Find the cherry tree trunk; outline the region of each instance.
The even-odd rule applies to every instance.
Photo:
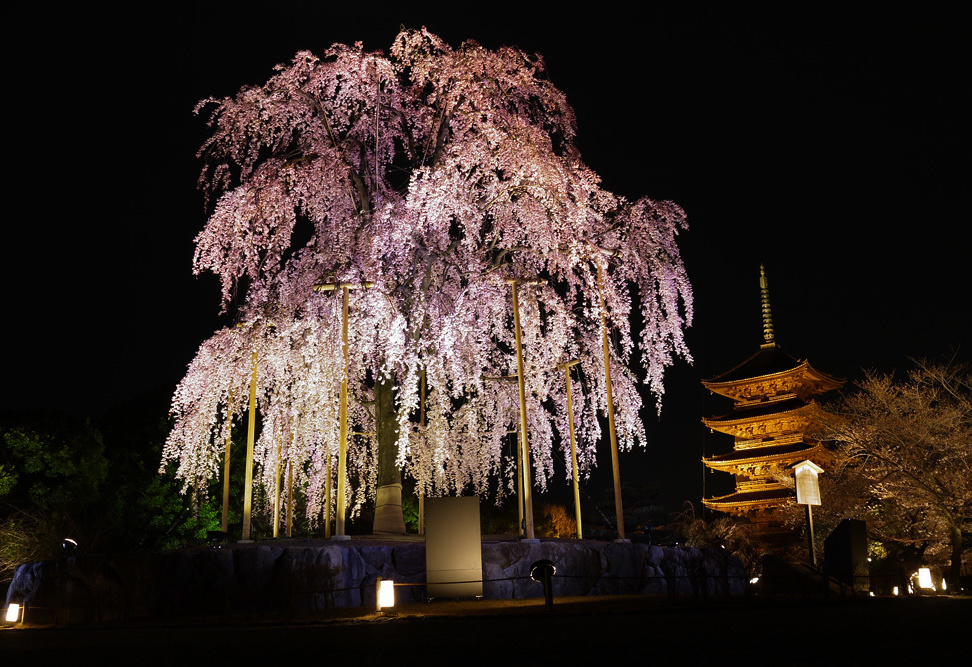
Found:
[[[378,470],[377,493],[373,529],[373,533],[394,534],[405,534],[406,530],[402,508],[402,489],[401,472],[396,462],[398,451],[398,428],[394,400],[394,381],[387,379],[375,383],[375,411],[376,435],[378,446]]]
[[[959,586],[959,582],[961,575],[961,567],[963,551],[963,537],[961,527],[954,525],[950,526],[951,540],[951,553],[950,568],[948,580],[949,586],[957,590]]]

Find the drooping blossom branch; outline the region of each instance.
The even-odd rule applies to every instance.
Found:
[[[252,352],[258,353],[259,410],[264,422],[257,454],[266,483],[279,453],[290,461],[315,513],[320,510],[324,471],[337,450],[336,395],[344,374],[339,300],[313,290],[321,282],[370,284],[354,293],[349,334],[352,418],[359,432],[374,432],[374,415],[366,406],[377,378],[394,379],[399,423],[398,463],[427,494],[509,489],[507,445],[520,408],[514,389],[488,379],[516,374],[509,278],[536,280],[520,297],[533,472],[541,488],[553,477],[555,457],[568,455],[563,377],[557,366],[573,358],[580,361],[574,399],[582,475],[590,470],[601,434],[596,415],[606,413],[597,272],[601,266],[606,313],[614,344],[610,351],[620,447],[645,445],[640,383],[660,402],[665,369],[678,357],[691,359],[682,333],[692,320],[691,290],[675,239],[686,224],[683,211],[672,202],[630,201],[606,191],[576,150],[574,114],[564,95],[548,80],[542,58],[509,47],[491,51],[469,41],[455,49],[425,30],[402,30],[387,54],[336,44],[319,57],[302,51],[261,86],[248,86],[232,97],[201,101],[197,111],[208,110],[212,133],[199,152],[205,164],[200,177],[211,215],[196,239],[195,273],[212,272],[220,279],[224,309],[234,307],[245,326],[218,332],[200,348],[172,402],[176,421],[164,458],[179,461],[179,476],[194,486],[216,475],[225,428],[246,411]],[[372,491],[374,439],[355,437],[350,457],[358,503]],[[416,426],[422,372],[428,387],[425,428]],[[641,309],[632,330],[633,302]]]

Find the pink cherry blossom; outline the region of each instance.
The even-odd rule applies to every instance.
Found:
[[[514,488],[508,442],[520,414],[516,383],[495,379],[516,374],[510,278],[523,280],[519,287],[532,468],[539,489],[553,479],[555,457],[569,457],[564,373],[557,365],[579,358],[573,390],[581,475],[589,472],[602,437],[596,416],[606,414],[598,267],[604,272],[603,293],[611,339],[612,381],[620,448],[645,446],[640,383],[660,402],[665,369],[678,357],[691,360],[682,332],[692,320],[692,294],[675,238],[686,226],[684,212],[674,203],[626,199],[606,191],[575,147],[576,121],[565,95],[548,80],[542,58],[508,47],[492,52],[470,41],[454,49],[424,29],[399,33],[387,54],[365,52],[360,45],[334,45],[320,57],[301,51],[261,86],[245,87],[232,97],[202,101],[212,133],[198,153],[205,165],[199,178],[211,215],[196,239],[195,273],[212,272],[220,279],[224,309],[236,311],[241,326],[216,332],[201,348],[172,399],[175,422],[162,461],[178,460],[178,475],[191,487],[218,476],[226,427],[247,411],[253,352],[257,357],[258,408],[264,425],[256,448],[263,484],[271,484],[278,453],[294,466],[295,484],[306,491],[310,513],[320,513],[326,462],[338,453],[338,392],[344,373],[341,333],[341,290],[314,291],[316,283],[357,284],[350,297],[349,379],[352,431],[375,432],[370,405],[375,377],[394,378],[399,412],[399,464],[425,494],[471,492],[502,496]],[[372,436],[350,438],[349,470],[352,511],[374,493],[376,449]],[[425,428],[418,426],[421,372],[427,385]]]

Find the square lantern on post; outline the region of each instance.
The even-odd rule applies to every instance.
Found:
[[[394,580],[389,579],[383,579],[377,576],[376,585],[376,606],[378,612],[382,612],[387,609],[395,606]]]
[[[808,532],[808,544],[812,565],[817,567],[817,561],[815,549],[811,505],[821,505],[818,475],[823,472],[822,468],[809,460],[804,460],[794,466],[796,485],[797,503],[805,505],[806,509]]]
[[[23,622],[23,616],[25,608],[18,603],[10,603],[6,610],[4,617],[5,622],[9,623],[18,624]]]

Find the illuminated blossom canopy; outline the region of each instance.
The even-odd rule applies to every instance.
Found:
[[[244,87],[232,98],[203,100],[196,111],[209,110],[212,134],[199,151],[205,163],[199,180],[212,214],[196,239],[194,273],[213,272],[220,280],[224,310],[235,309],[239,323],[204,342],[173,398],[174,425],[162,461],[175,460],[185,484],[199,488],[216,475],[231,417],[247,412],[252,358],[257,358],[258,409],[263,422],[256,457],[268,485],[279,456],[293,466],[296,486],[305,490],[312,520],[323,504],[324,474],[334,475],[338,443],[338,394],[343,375],[341,290],[314,292],[320,283],[371,284],[351,292],[349,315],[352,431],[374,434],[373,389],[377,377],[394,380],[399,428],[398,465],[430,496],[465,491],[503,495],[514,483],[513,467],[503,453],[520,415],[516,383],[497,379],[517,374],[510,279],[518,279],[533,480],[542,490],[553,475],[555,456],[570,456],[563,363],[577,358],[581,382],[574,382],[575,421],[582,474],[590,470],[601,433],[596,415],[606,413],[598,270],[603,273],[603,296],[611,339],[611,373],[620,448],[645,445],[638,375],[660,401],[665,368],[678,356],[691,359],[682,334],[692,317],[691,290],[675,240],[685,223],[683,211],[672,202],[631,201],[601,189],[599,177],[582,162],[575,144],[575,116],[564,95],[546,77],[542,59],[511,47],[490,51],[470,41],[455,49],[424,29],[401,31],[387,54],[336,43],[320,57],[301,51],[261,86]],[[348,445],[353,508],[374,492],[376,446],[373,437],[356,435]],[[418,422],[422,371],[427,389],[424,428]]]

